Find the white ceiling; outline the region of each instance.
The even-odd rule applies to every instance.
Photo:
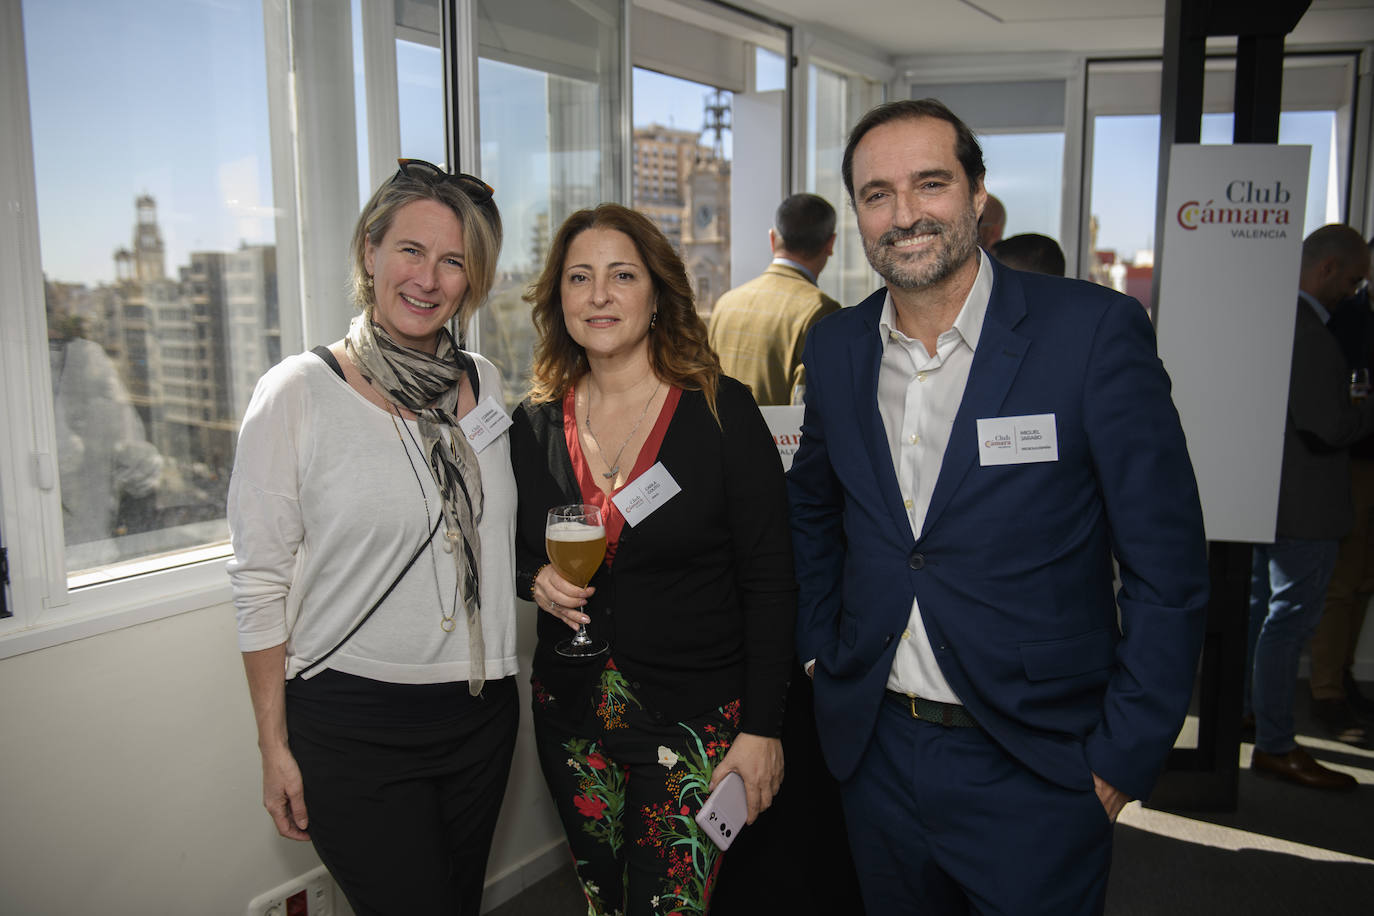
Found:
[[[894,59],[973,52],[1086,52],[1159,51],[1162,45],[1164,0],[762,0],[766,5],[802,22],[814,23],[857,38],[890,54]],[[1301,45],[1333,45],[1345,47],[1374,40],[1374,0],[1315,0],[1287,42],[1289,47]]]

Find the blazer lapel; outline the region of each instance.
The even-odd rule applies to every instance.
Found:
[[[1020,286],[1010,272],[997,266],[994,261],[994,284],[962,400],[954,422],[921,534],[922,538],[932,529],[965,476],[977,460],[976,420],[999,416],[1004,403],[1031,341],[1012,330],[1025,314],[1024,297]]]
[[[866,311],[862,335],[850,341],[849,354],[852,368],[855,400],[855,416],[863,444],[867,451],[880,499],[886,506],[899,531],[906,537],[911,537],[911,526],[904,507],[884,424],[878,408],[878,383],[883,343],[879,336],[878,320],[887,294],[885,286],[855,308]]]

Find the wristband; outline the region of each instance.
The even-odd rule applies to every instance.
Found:
[[[530,601],[536,601],[534,591],[537,581],[538,575],[551,564],[545,563],[537,569],[531,580]]]

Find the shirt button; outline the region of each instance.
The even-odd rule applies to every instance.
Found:
[[[909,443],[914,445],[919,443],[920,439],[919,435],[914,434],[909,437]]]
[[[910,638],[910,630],[908,629],[903,631],[902,635],[902,639],[906,640]]]
[[[924,556],[918,552],[913,552],[909,559],[909,567],[914,570],[919,570],[923,569],[925,562]]]
[[[909,499],[905,499],[903,504],[905,508],[909,510],[909,509],[913,508],[913,500]]]
[[[919,372],[916,377],[919,382],[923,382],[926,380],[927,374],[924,372]]]

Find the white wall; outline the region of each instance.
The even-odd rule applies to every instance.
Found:
[[[235,636],[232,607],[219,605],[0,661],[0,913],[128,916],[167,913],[240,914],[252,898],[318,865],[311,846],[279,838],[261,803],[260,769],[254,726]],[[562,838],[532,752],[528,713],[528,660],[533,641],[533,606],[522,603],[520,614],[522,720],[520,741],[488,874],[488,907],[566,861]]]

